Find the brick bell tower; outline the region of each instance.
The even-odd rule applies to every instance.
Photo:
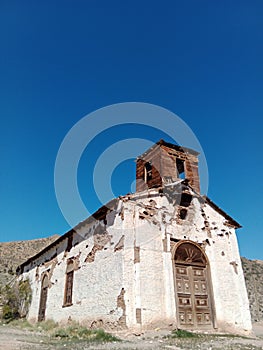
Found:
[[[200,185],[198,169],[198,157],[199,153],[193,150],[160,140],[152,147],[136,159],[136,192],[144,191],[149,188],[161,187],[169,183],[177,181],[181,179],[185,179],[189,181],[189,185],[197,192],[200,193]]]

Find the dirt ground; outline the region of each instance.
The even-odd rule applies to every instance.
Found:
[[[103,350],[137,350],[147,349],[186,350],[190,349],[197,350],[234,350],[238,349],[247,350],[263,350],[263,322],[254,324],[255,337],[251,338],[247,338],[227,336],[206,335],[199,338],[176,339],[166,338],[167,332],[160,330],[145,333],[139,336],[131,334],[123,333],[117,335],[124,341],[104,344],[90,344],[86,342],[76,342],[72,343],[68,341],[59,340],[54,341],[47,336],[43,334],[5,325],[0,325],[0,350],[32,350],[36,349],[45,350],[51,349],[58,350],[64,349],[73,350],[82,350],[86,349]]]

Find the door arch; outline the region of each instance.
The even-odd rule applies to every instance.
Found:
[[[204,252],[199,245],[191,241],[183,241],[178,243],[175,247],[173,258],[175,289],[175,294],[177,310],[177,323],[180,328],[197,329],[212,328],[214,323],[212,304],[212,296],[210,284],[210,277],[208,260]]]
[[[48,278],[47,274],[45,274],[42,279],[41,287],[40,300],[39,307],[38,320],[39,322],[45,320],[46,304],[47,300],[48,288]]]

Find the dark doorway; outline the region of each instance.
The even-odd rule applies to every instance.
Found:
[[[45,320],[46,304],[47,300],[48,288],[48,276],[45,274],[42,280],[41,289],[40,301],[39,308],[38,320],[39,322]]]

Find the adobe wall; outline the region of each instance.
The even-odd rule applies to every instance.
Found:
[[[136,243],[140,250],[141,257],[136,270],[140,280],[140,289],[136,298],[141,306],[141,316],[142,324],[173,323],[174,326],[176,311],[174,285],[172,270],[171,248],[174,240],[189,240],[199,243],[204,250],[209,260],[212,286],[214,300],[215,328],[223,331],[247,333],[251,331],[251,321],[248,300],[236,237],[235,230],[223,217],[207,204],[201,202],[197,197],[193,197],[192,202],[187,209],[187,216],[184,221],[177,215],[181,208],[179,203],[169,203],[166,196],[141,199],[137,199],[136,225],[137,229]]]
[[[121,328],[125,325],[125,304],[124,300],[125,292],[123,289],[123,269],[122,258],[123,242],[121,226],[123,221],[115,211],[113,219],[111,213],[107,214],[107,222],[115,221],[115,227],[105,225],[103,221],[95,221],[87,225],[81,227],[80,235],[75,235],[73,241],[73,246],[69,252],[65,252],[67,245],[67,238],[56,247],[54,247],[35,262],[35,266],[25,267],[24,278],[29,277],[33,291],[31,306],[29,312],[28,319],[33,322],[37,321],[41,288],[41,278],[47,271],[49,279],[49,284],[47,300],[46,315],[45,319],[52,319],[58,322],[67,322],[71,320],[75,320],[92,327]],[[74,262],[74,275],[72,301],[72,306],[63,307],[67,262],[72,258]]]
[[[200,185],[198,169],[198,157],[189,153],[184,153],[180,151],[177,151],[163,145],[159,148],[161,148],[161,163],[160,167],[162,176],[170,176],[174,182],[177,178],[176,163],[176,159],[180,159],[185,162],[184,166],[185,170],[185,178],[189,180],[189,183],[194,190],[198,193],[200,193]]]
[[[38,314],[41,284],[41,277],[48,269],[49,283],[46,317],[63,322],[74,319],[84,323],[89,326],[119,329],[126,328],[137,330],[148,328],[176,326],[176,311],[172,251],[175,242],[179,240],[191,240],[201,245],[209,260],[214,302],[215,328],[223,331],[246,333],[251,332],[251,325],[248,301],[234,227],[229,226],[225,219],[205,202],[194,196],[186,209],[186,216],[183,220],[180,215],[182,207],[179,197],[174,196],[174,188],[169,188],[163,194],[155,188],[141,193],[122,197],[114,211],[109,211],[105,219],[82,225],[80,237],[75,234],[71,250],[65,253],[67,246],[67,239],[58,246],[54,247],[25,270],[24,277],[29,276],[32,283],[33,297],[28,319],[36,321]],[[72,258],[75,262],[72,306],[63,307],[65,280],[67,261]]]

